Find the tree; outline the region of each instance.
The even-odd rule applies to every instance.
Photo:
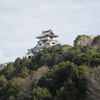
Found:
[[[87,96],[86,95],[85,100],[100,100],[100,66],[98,66],[98,67],[93,69],[92,74],[93,75],[86,75],[87,85],[86,84],[87,92],[86,90]]]
[[[92,41],[92,38],[90,36],[86,35],[78,35],[74,41],[74,46],[78,46],[91,45]]]
[[[74,63],[79,66],[82,65],[86,65],[92,67],[94,67],[100,65],[100,52],[97,52],[93,50],[89,50],[91,51],[87,51],[86,53],[82,53],[76,56],[73,60]]]
[[[66,52],[71,48],[73,47],[69,45],[63,45],[62,47],[62,51],[63,53]]]
[[[64,55],[63,53],[63,57],[65,61],[70,61],[71,62],[73,58],[74,58],[79,54],[81,53],[81,49],[78,47],[72,47],[72,48],[68,50]]]
[[[55,60],[60,54],[61,56],[63,49],[62,51],[62,47],[59,43],[58,45],[46,48],[43,49],[43,50],[36,53],[33,61],[33,67],[35,70],[40,67],[43,66],[47,66],[51,68],[55,63],[56,61]]]
[[[92,49],[91,46],[87,45],[86,45],[81,48],[81,52],[85,52],[84,53]]]
[[[4,100],[5,98],[4,93],[5,95],[6,89],[6,87],[8,82],[5,76],[3,75],[1,75],[0,78],[0,100]]]
[[[100,47],[95,50],[98,52],[100,52]]]
[[[52,100],[52,97],[49,91],[45,88],[42,88],[38,87],[34,89],[33,88],[32,96],[32,100]]]
[[[31,77],[32,75],[31,79],[33,83],[33,85],[35,88],[38,82],[41,77],[45,76],[45,75],[48,71],[48,67],[44,66],[40,68],[39,67],[36,71],[32,71],[31,73]]]
[[[0,70],[4,69],[6,67],[7,63],[3,64],[0,64]]]
[[[18,57],[15,61],[15,66],[19,66],[21,63],[22,59]]]
[[[20,77],[25,78],[30,76],[29,71],[30,70],[26,67],[23,67],[21,70],[21,72],[19,74]]]
[[[11,81],[10,79],[9,86],[9,87],[7,91],[8,96],[16,96],[20,90],[19,86],[21,81],[22,81],[22,78],[18,78],[17,77],[13,78]]]
[[[6,77],[3,75],[1,76],[0,77],[0,87],[3,87],[3,85],[6,85],[7,81]]]
[[[20,90],[17,95],[17,100],[30,100],[30,97],[33,86],[32,85],[32,81],[31,77],[26,77],[28,78],[23,79],[18,86]]]
[[[5,68],[5,74],[8,79],[13,72],[14,70],[14,63],[9,63],[7,66],[6,70]]]
[[[10,97],[6,100],[18,100],[14,97],[12,96],[8,96]]]
[[[78,66],[74,67],[76,66],[71,66],[71,71],[72,69],[71,73],[70,73],[68,78],[66,78],[66,80],[62,86],[58,91],[57,89],[56,96],[55,95],[54,100],[84,100],[84,99],[86,95],[86,89],[87,91],[86,87],[86,83],[87,85],[85,77],[83,77],[89,73],[89,68],[86,66],[82,66],[76,67]]]
[[[100,46],[100,35],[99,35],[95,37],[94,38],[92,44],[92,45],[94,48],[95,49],[99,48]]]

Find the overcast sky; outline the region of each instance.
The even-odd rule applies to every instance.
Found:
[[[83,34],[92,36],[96,37],[94,36],[100,35],[100,0],[0,0],[0,63],[6,63],[4,62],[14,61],[17,57],[21,57],[21,58],[26,55],[27,51],[27,49],[29,49],[35,46],[38,40],[35,37],[41,34],[42,32],[43,31],[51,29],[56,35],[59,35],[58,42],[62,44],[66,44],[73,45],[73,42],[78,35],[83,35]]]

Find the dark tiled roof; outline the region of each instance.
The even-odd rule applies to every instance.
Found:
[[[39,38],[47,36],[56,37],[58,37],[58,35],[56,35],[50,30],[46,30],[48,31],[43,31],[41,35],[35,38]]]

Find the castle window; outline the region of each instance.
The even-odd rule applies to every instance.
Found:
[[[31,58],[31,56],[28,56],[28,58]]]
[[[52,42],[52,44],[55,44],[55,42]]]

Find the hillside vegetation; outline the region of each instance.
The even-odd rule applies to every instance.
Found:
[[[45,48],[41,51],[37,52],[33,60],[26,57],[16,59],[15,62],[11,62],[6,65],[7,66],[1,65],[0,68],[1,66],[0,75],[0,100],[100,100],[100,35],[97,36],[92,39],[90,36],[84,35],[78,35],[74,41],[74,46],[57,44],[58,45],[47,48]]]

